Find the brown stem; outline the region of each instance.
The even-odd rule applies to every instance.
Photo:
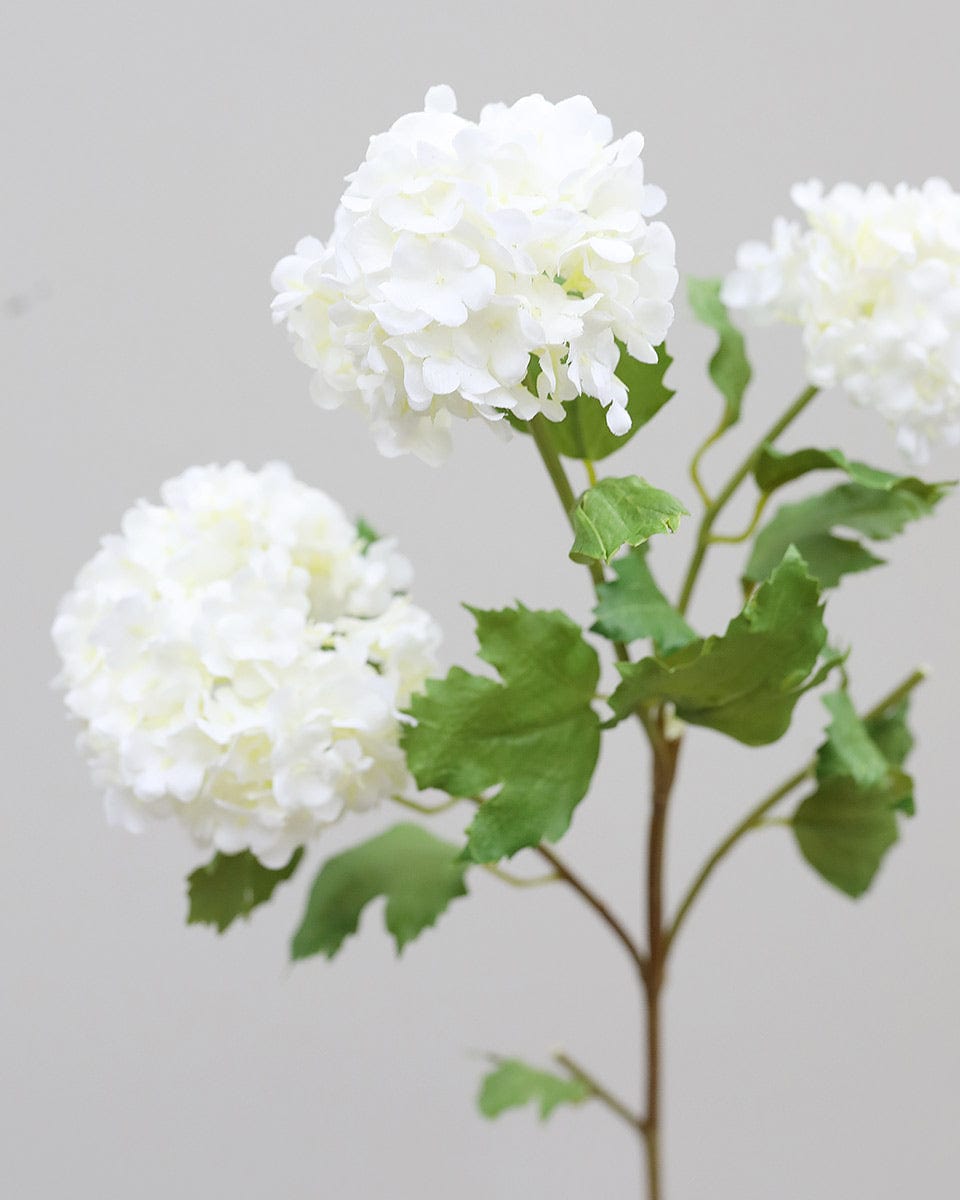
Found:
[[[541,844],[535,849],[545,861],[549,863],[560,878],[575,890],[600,917],[625,948],[643,980],[647,973],[647,961],[623,924],[602,899],[595,894],[574,872],[570,867],[545,845]]]
[[[653,760],[653,783],[647,854],[646,912],[649,950],[648,968],[644,976],[646,1007],[646,1104],[642,1130],[646,1151],[648,1200],[660,1200],[662,1193],[659,1149],[661,1089],[661,1047],[662,1039],[660,1003],[668,941],[664,918],[664,866],[668,804],[675,776],[680,742],[665,737],[662,714],[656,724],[656,750]]]

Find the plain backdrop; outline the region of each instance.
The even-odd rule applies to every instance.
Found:
[[[158,825],[139,838],[108,828],[50,681],[56,668],[48,631],[58,597],[126,507],[193,462],[282,459],[377,527],[395,533],[417,568],[416,596],[446,626],[445,661],[472,665],[472,629],[460,604],[558,606],[589,620],[587,574],[566,560],[567,531],[528,441],[501,446],[480,424],[462,427],[453,459],[442,469],[380,458],[355,415],[319,413],[309,402],[307,373],[269,321],[269,268],[305,232],[326,236],[344,176],[362,158],[368,136],[420,103],[429,84],[450,81],[469,116],[488,100],[587,92],[620,132],[643,130],[648,178],[666,188],[683,273],[722,274],[741,239],[766,235],[794,180],[960,178],[955,122],[957,18],[940,2],[676,3],[556,0],[505,4],[125,3],[8,3],[0,66],[3,117],[0,306],[3,396],[5,769],[0,847],[2,933],[0,1194],[11,1197],[165,1200],[171,1197],[523,1200],[637,1197],[640,1161],[629,1134],[598,1107],[558,1112],[546,1127],[525,1111],[488,1125],[472,1112],[485,1050],[543,1061],[563,1046],[633,1101],[639,1090],[638,994],[623,954],[590,914],[560,888],[516,893],[486,876],[397,962],[375,906],[338,961],[288,965],[286,946],[317,862],[369,834],[393,814],[349,821],[329,835],[272,905],[222,936],[185,924],[184,876],[202,857],[175,828]],[[891,1200],[955,1196],[960,1175],[960,889],[956,749],[958,538],[957,502],[888,548],[895,565],[848,580],[829,601],[833,639],[854,645],[850,665],[857,701],[867,705],[920,661],[936,668],[915,704],[919,813],[864,901],[849,902],[810,872],[783,829],[754,834],[718,874],[678,946],[667,997],[666,1168],[669,1200]],[[825,719],[809,697],[784,743],[754,752],[702,730],[689,737],[675,803],[668,859],[671,899],[736,817],[812,751]],[[633,729],[609,737],[593,792],[578,812],[564,852],[636,926],[647,763]],[[615,463],[693,500],[683,464],[718,409],[703,370],[713,344],[680,300],[671,341],[676,399]],[[799,344],[787,330],[750,337],[757,373],[742,426],[705,466],[713,482],[801,385]],[[826,394],[784,442],[835,445],[878,465],[899,466],[891,435],[876,418]],[[704,632],[722,628],[737,604],[738,551],[719,550],[693,616]],[[676,584],[693,527],[657,551],[664,578]],[[957,454],[940,453],[928,477],[956,475]]]

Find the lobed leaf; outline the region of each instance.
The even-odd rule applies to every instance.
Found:
[[[743,336],[730,320],[727,310],[720,298],[721,281],[717,279],[704,279],[690,278],[687,282],[687,294],[692,311],[698,320],[716,331],[719,337],[719,344],[708,365],[708,371],[711,379],[725,400],[724,413],[717,434],[721,433],[739,421],[743,397],[752,375],[752,370],[748,360]]]
[[[679,716],[692,724],[707,726],[752,746],[776,741],[788,728],[794,707],[802,694],[819,683],[838,658],[831,654],[820,671],[812,674],[827,640],[819,588],[797,551],[790,549],[767,582],[758,589],[722,636],[699,639],[672,653],[618,666],[622,680],[609,702],[619,720],[642,704],[672,702]]]
[[[398,953],[444,912],[452,900],[467,894],[465,879],[466,865],[460,858],[460,847],[439,839],[419,825],[404,822],[367,841],[329,859],[316,876],[302,921],[294,936],[290,956],[296,961],[319,953],[332,959],[348,936],[357,932],[362,911],[377,897],[386,897],[385,926],[394,938]]]
[[[425,693],[414,697],[410,711],[416,723],[403,729],[402,740],[410,769],[420,788],[436,787],[454,796],[477,797],[498,786],[499,792],[482,803],[468,831],[467,855],[477,862],[492,862],[546,839],[554,842],[567,830],[575,807],[586,793],[599,752],[599,721],[591,706],[600,673],[596,652],[583,640],[579,627],[559,611],[532,611],[521,605],[500,611],[474,611],[481,656],[499,672],[502,683],[454,667],[443,680],[428,680]]]
[[[802,855],[823,878],[851,897],[858,897],[870,887],[888,850],[899,838],[897,810],[910,815],[914,812],[912,779],[901,768],[913,741],[906,727],[906,701],[899,703],[865,723],[856,713],[845,689],[823,698],[832,718],[817,757],[817,785],[813,793],[803,800],[790,821]]]
[[[643,638],[651,638],[658,653],[667,654],[697,639],[696,634],[660,590],[651,572],[647,559],[648,546],[633,548],[629,554],[613,562],[616,579],[598,586],[598,606],[594,609],[597,620],[591,629],[613,641],[627,643]]]
[[[248,918],[254,909],[270,900],[277,886],[292,877],[303,856],[303,847],[296,849],[286,865],[278,869],[267,868],[248,850],[232,855],[217,853],[210,862],[192,872],[187,878],[189,905],[187,923],[212,924],[221,934],[239,917]]]
[[[837,527],[856,531],[873,540],[886,540],[900,532],[911,521],[929,514],[953,485],[946,482],[928,484],[914,477],[897,475],[848,460],[839,450],[806,449],[786,455],[766,446],[754,468],[758,486],[768,493],[808,472],[823,469],[842,469],[851,480],[826,492],[780,508],[770,522],[759,532],[743,578],[754,583],[765,578],[790,544],[796,546],[823,587],[836,587],[843,575],[865,570],[884,562],[858,540],[839,536],[834,531]]]
[[[538,1107],[541,1120],[545,1120],[559,1104],[580,1104],[591,1097],[590,1089],[580,1080],[567,1078],[532,1068],[519,1060],[512,1059],[501,1062],[483,1079],[477,1102],[479,1110],[484,1117],[493,1118],[508,1110],[533,1104]]]
[[[683,504],[670,494],[654,487],[638,476],[604,478],[582,494],[571,515],[575,538],[569,555],[575,562],[608,561],[625,545],[639,546],[658,533],[673,533],[678,528],[681,516],[689,514]]]

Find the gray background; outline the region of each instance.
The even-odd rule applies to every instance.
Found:
[[[447,627],[446,660],[470,663],[472,630],[458,603],[560,605],[587,618],[586,574],[565,560],[567,534],[527,441],[502,447],[479,425],[462,429],[454,459],[442,469],[379,458],[357,418],[313,410],[303,369],[267,317],[269,268],[305,232],[326,235],[343,176],[361,158],[368,135],[419,103],[428,84],[448,79],[471,116],[485,100],[587,92],[621,131],[643,129],[649,178],[665,187],[682,271],[722,273],[741,238],[765,235],[793,180],[959,178],[955,124],[957,23],[940,3],[642,4],[605,0],[497,5],[264,3],[122,4],[9,5],[0,72],[4,118],[2,255],[4,432],[6,774],[0,847],[2,1094],[0,1191],[10,1197],[408,1197],[472,1200],[636,1196],[639,1164],[628,1134],[598,1109],[559,1113],[544,1129],[525,1113],[488,1126],[470,1111],[485,1048],[541,1059],[561,1044],[633,1097],[639,1057],[635,984],[615,944],[563,890],[515,893],[486,878],[397,964],[373,910],[339,962],[286,966],[285,948],[309,878],[307,871],[268,909],[222,938],[184,924],[183,876],[199,858],[176,830],[158,825],[140,839],[107,828],[49,681],[56,668],[47,633],[57,597],[128,504],[192,462],[288,458],[300,475],[399,537],[418,569],[416,595]],[[718,876],[685,934],[669,980],[666,1170],[672,1200],[843,1200],[954,1196],[960,1164],[957,1130],[960,973],[955,735],[957,503],[891,548],[897,567],[850,580],[829,602],[835,638],[852,639],[855,693],[866,704],[920,660],[937,666],[917,704],[920,813],[866,901],[851,903],[813,877],[782,830],[755,835]],[[823,722],[818,702],[808,699],[787,742],[753,753],[702,730],[690,738],[674,812],[668,871],[672,897],[730,822],[810,751]],[[594,791],[564,849],[624,913],[635,913],[647,763],[630,727],[610,737]],[[672,339],[676,401],[618,462],[689,498],[684,454],[718,411],[702,370],[712,342],[682,307]],[[797,390],[800,352],[792,335],[769,331],[751,339],[758,374],[744,431],[708,461],[709,479]],[[827,395],[786,441],[820,440],[882,464],[897,465],[891,437],[876,420]],[[721,628],[735,604],[736,552],[719,551],[694,616],[703,629]],[[331,851],[371,833],[381,818],[344,824],[320,848]],[[690,530],[660,552],[666,577],[677,579]],[[956,474],[957,456],[942,453],[928,474]]]

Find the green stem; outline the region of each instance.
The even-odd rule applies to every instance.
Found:
[[[695,901],[717,867],[748,832],[771,822],[765,820],[766,814],[779,802],[810,777],[815,770],[816,760],[812,759],[764,798],[734,827],[704,864],[688,890],[677,911],[666,940],[666,952],[670,950]],[[908,696],[927,676],[925,668],[918,668],[862,715],[861,720],[868,722],[876,718]]]
[[[667,950],[671,948],[681,927],[698,896],[718,865],[730,852],[741,838],[761,823],[766,813],[810,776],[813,764],[806,765],[768,795],[745,816],[722,841],[700,870],[682,901],[674,918],[667,940]]]
[[[460,803],[464,802],[464,798],[458,797],[449,797],[446,801],[433,805],[423,804],[408,798],[397,795],[393,795],[391,799],[399,805],[420,815],[433,816],[447,811]]]
[[[559,881],[563,878],[556,870],[545,875],[533,877],[523,877],[515,875],[492,863],[486,863],[482,866],[487,872],[501,881],[515,888],[521,888],[536,887]]]
[[[761,519],[770,498],[770,493],[763,493],[758,497],[752,517],[748,525],[739,535],[726,535],[712,534],[709,539],[709,544],[740,544],[747,541],[754,533]]]
[[[549,424],[543,414],[538,414],[529,421],[529,427],[537,448],[568,521],[573,529],[572,513],[577,501],[576,497],[549,432]],[[588,565],[595,588],[604,582],[604,573],[601,565],[594,561]]]
[[[809,385],[794,401],[781,417],[775,422],[734,472],[726,484],[714,500],[708,504],[701,520],[694,552],[685,577],[677,607],[682,615],[687,612],[695,585],[707,550],[710,543],[713,525],[722,511],[755,465],[765,444],[776,440],[803,411],[817,394],[819,389]],[[710,441],[702,449],[706,449]]]
[[[589,1073],[564,1052],[557,1051],[553,1056],[555,1062],[586,1087],[592,1096],[600,1101],[632,1127],[635,1132],[642,1127],[642,1120],[623,1103],[603,1086]]]

